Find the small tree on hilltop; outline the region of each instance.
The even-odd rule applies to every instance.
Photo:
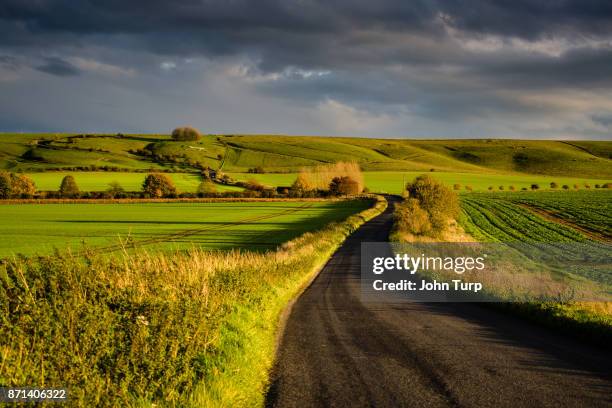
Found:
[[[74,198],[78,196],[80,192],[75,180],[72,175],[68,175],[63,178],[59,190],[59,192],[62,197],[70,198]]]
[[[172,180],[167,175],[159,173],[148,174],[143,184],[143,192],[148,195],[156,198],[172,196],[176,194],[176,188]]]
[[[201,135],[198,130],[194,128],[189,126],[181,127],[175,128],[172,132],[172,138],[177,141],[196,141],[200,139]]]

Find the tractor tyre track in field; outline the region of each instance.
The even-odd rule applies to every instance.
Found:
[[[609,407],[612,403],[612,356],[609,351],[584,344],[498,310],[477,304],[459,303],[364,303],[361,298],[360,275],[360,242],[386,241],[392,224],[393,204],[384,213],[366,223],[345,241],[311,284],[294,303],[281,337],[266,399],[267,407],[599,407]]]
[[[210,227],[206,227],[184,230],[146,239],[130,242],[127,247],[136,247],[172,241],[179,239],[184,238],[213,230],[220,230],[242,225],[249,223],[275,218],[280,216],[292,214],[312,207],[313,203],[306,203],[298,207],[284,210],[276,213],[250,217],[235,221],[220,224]],[[124,249],[127,245],[121,244],[116,244],[108,246],[102,247],[97,247],[87,252],[112,252]],[[84,254],[85,252],[80,253]]]

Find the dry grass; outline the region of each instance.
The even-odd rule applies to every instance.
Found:
[[[334,177],[349,177],[357,183],[359,191],[363,191],[364,185],[364,181],[360,166],[355,162],[339,162],[332,164],[328,164],[305,168],[300,171],[300,177],[304,180],[306,184],[316,189],[325,190],[329,189],[329,185]]]

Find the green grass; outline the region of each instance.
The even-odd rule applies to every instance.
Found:
[[[115,251],[120,238],[147,249],[185,249],[193,246],[211,249],[247,248],[254,250],[270,249],[303,233],[317,229],[330,222],[342,219],[365,208],[367,203],[359,201],[311,202],[284,201],[276,202],[165,203],[97,204],[22,204],[0,205],[0,222],[3,226],[3,233],[0,237],[0,257],[17,253],[28,254],[50,253],[54,248],[80,250],[84,241],[89,247],[100,247]]]
[[[486,191],[490,185],[497,189],[501,184],[507,190],[510,185],[514,185],[519,190],[524,187],[528,188],[533,184],[539,184],[541,188],[547,188],[552,180],[560,185],[566,184],[572,186],[576,183],[582,186],[586,182],[593,186],[597,184],[603,184],[609,180],[575,177],[548,176],[538,175],[522,175],[488,174],[445,172],[425,172],[430,175],[450,186],[459,183],[462,191],[466,191],[464,186],[469,185],[473,187],[474,191]],[[365,172],[364,176],[366,185],[372,192],[401,193],[405,184],[424,172],[387,171]],[[271,173],[261,174],[227,173],[232,177],[238,180],[246,180],[253,178],[267,185],[274,186],[290,186],[297,177],[297,173]]]
[[[401,171],[424,172],[433,168],[437,171],[449,173],[511,174],[535,174],[571,177],[578,174],[582,177],[594,179],[612,179],[612,142],[580,141],[575,142],[489,139],[469,140],[362,139],[354,138],[263,135],[207,135],[197,142],[173,142],[168,135],[95,135],[85,138],[72,138],[67,134],[0,134],[0,168],[12,170],[35,171],[68,166],[114,166],[130,169],[169,168],[173,166],[187,169],[193,162],[230,172],[243,172],[258,165],[275,172],[295,172],[305,166],[342,161],[357,161],[365,171]],[[134,149],[146,149],[156,155],[175,157],[176,162],[163,160],[155,164],[150,158],[133,154]]]
[[[143,173],[103,172],[46,172],[42,173],[31,173],[27,174],[35,183],[38,190],[43,191],[57,191],[64,176],[69,174],[74,176],[75,180],[81,191],[104,191],[108,189],[111,182],[119,182],[126,191],[141,191],[143,182],[147,174]],[[177,188],[181,192],[195,192],[201,181],[199,174],[185,173],[168,173],[167,175],[173,180]],[[228,191],[240,191],[243,189],[236,187],[216,184],[216,187],[219,192]]]
[[[293,299],[349,234],[366,221],[384,210],[386,203],[383,199],[372,208],[315,232],[304,234],[274,251],[263,253],[190,250],[186,253],[137,253],[118,258],[92,255],[83,260],[64,254],[46,258],[16,259],[0,266],[0,348],[3,354],[0,369],[0,384],[8,386],[32,385],[69,387],[71,406],[125,407],[180,406],[214,407],[227,406],[263,406],[268,374],[273,362],[278,318],[284,307]]]

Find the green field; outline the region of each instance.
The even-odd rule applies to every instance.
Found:
[[[365,171],[425,172],[433,168],[436,172],[491,174],[534,174],[571,177],[577,175],[590,179],[612,179],[612,142],[578,142],[491,139],[473,140],[362,139],[355,138],[261,135],[207,135],[197,142],[173,142],[168,135],[87,135],[83,137],[67,134],[0,134],[0,169],[28,172],[70,167],[113,167],[125,169],[156,169],[167,168],[190,171],[196,163],[229,172],[244,172],[259,165],[269,172],[296,172],[302,167],[341,161],[357,161]]]
[[[28,175],[35,183],[38,190],[45,191],[57,191],[64,176],[69,174],[73,175],[81,191],[103,191],[109,189],[109,183],[118,182],[127,191],[141,191],[143,182],[147,173],[101,172],[55,172],[49,172],[29,173]],[[168,173],[167,175],[173,180],[179,192],[195,192],[201,181],[199,174],[185,173]],[[238,187],[216,184],[217,191],[242,191],[243,189]]]
[[[539,184],[540,188],[547,189],[552,181],[557,182],[561,186],[566,184],[572,188],[574,184],[579,184],[584,189],[584,183],[588,183],[592,187],[596,184],[603,184],[610,181],[603,179],[594,179],[575,177],[570,177],[535,175],[480,174],[472,173],[443,172],[426,172],[431,176],[451,186],[457,183],[461,185],[461,191],[465,191],[465,185],[472,186],[474,191],[485,191],[492,185],[496,191],[501,184],[507,190],[511,184],[518,190],[524,187],[528,188],[533,184]],[[369,172],[364,173],[365,184],[372,192],[401,193],[405,184],[424,172],[385,171]],[[256,179],[262,183],[271,186],[290,186],[297,177],[297,173],[277,173],[257,174],[229,173],[230,176],[238,180]]]
[[[612,276],[607,268],[602,270],[589,267],[587,259],[609,259],[610,249],[609,244],[610,240],[604,238],[612,222],[612,191],[574,192],[504,193],[462,195],[461,200],[462,214],[459,221],[465,231],[481,242],[530,243],[548,243],[542,250],[548,257],[552,256],[556,261],[564,265],[564,272],[608,285],[612,285]],[[595,242],[589,233],[582,232],[579,228],[601,232],[604,243]],[[531,205],[543,209],[552,210],[550,219],[532,211]],[[537,245],[529,251],[539,251]],[[567,245],[580,242],[585,245]],[[524,207],[527,202],[530,207]]]
[[[0,256],[9,256],[16,253],[31,254],[50,253],[54,248],[80,250],[82,243],[109,251],[118,249],[119,239],[147,249],[184,249],[192,246],[217,249],[246,248],[255,250],[272,248],[305,232],[315,230],[332,221],[337,221],[368,207],[368,202],[362,201],[309,202],[292,201],[288,202],[240,202],[194,203],[84,204],[36,204],[0,205],[0,222],[3,226],[3,233],[0,237]]]

